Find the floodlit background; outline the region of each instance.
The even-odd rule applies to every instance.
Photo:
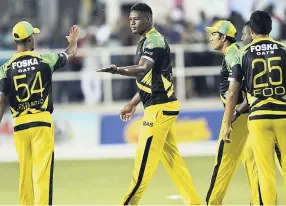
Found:
[[[67,45],[66,37],[72,24],[78,24],[81,28],[80,50],[78,56],[73,62],[54,74],[53,97],[55,104],[54,118],[55,124],[56,160],[54,182],[54,204],[119,204],[130,183],[134,156],[142,112],[142,105],[138,107],[136,115],[130,122],[124,123],[120,120],[118,114],[120,110],[137,91],[135,80],[121,76],[95,73],[94,70],[108,65],[112,63],[121,66],[134,64],[134,55],[139,37],[131,34],[128,19],[130,7],[140,1],[134,0],[0,0],[0,63],[7,61],[16,50],[11,34],[12,28],[17,21],[26,20],[41,29],[41,34],[37,36],[37,52],[48,51],[63,51]],[[286,0],[141,0],[150,5],[153,10],[156,28],[164,35],[171,46],[177,97],[180,101],[182,110],[177,123],[178,140],[181,152],[184,156],[202,200],[205,200],[214,162],[214,157],[223,109],[219,97],[219,75],[222,56],[213,52],[208,43],[208,37],[204,30],[204,26],[209,26],[219,19],[229,19],[238,29],[237,40],[240,41],[242,28],[253,10],[268,10],[272,17],[273,23],[272,37],[277,40],[286,40]],[[0,127],[0,204],[19,204],[18,189],[19,168],[13,142],[13,122],[8,107]],[[161,204],[176,205],[183,204],[174,186],[160,164],[141,204]],[[250,194],[243,168],[240,166],[232,182],[224,203],[229,204],[249,204]],[[283,203],[281,176],[277,173],[279,190],[279,204]]]

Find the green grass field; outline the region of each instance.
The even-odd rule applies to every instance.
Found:
[[[55,161],[54,191],[54,204],[83,204],[104,205],[119,204],[121,198],[126,192],[130,182],[133,163],[133,159],[122,159],[118,160],[101,160],[79,161]],[[159,205],[178,205],[183,204],[180,199],[172,200],[166,196],[178,194],[175,187],[167,175],[161,164],[157,170],[140,204]],[[18,189],[18,178],[19,168],[17,163],[0,163],[0,204],[19,204]],[[204,200],[208,187],[214,159],[213,157],[194,157],[190,158],[185,158],[194,180],[196,186],[202,200]],[[233,179],[225,199],[224,204],[248,204],[250,195],[245,174],[242,166],[240,166]],[[281,175],[278,175],[278,203],[283,204],[283,188]]]

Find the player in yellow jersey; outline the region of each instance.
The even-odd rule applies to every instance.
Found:
[[[241,88],[239,92],[239,97],[236,104],[236,109],[233,118],[233,128],[232,138],[234,143],[226,145],[222,135],[223,127],[223,123],[218,141],[219,143],[216,157],[215,166],[213,172],[209,189],[206,198],[207,205],[221,205],[232,177],[241,159],[245,168],[251,191],[251,203],[259,201],[259,188],[256,164],[255,165],[254,157],[250,142],[248,138],[247,120],[248,112],[247,102],[244,96],[244,92]],[[232,62],[234,61],[235,56],[239,49],[235,39],[236,30],[232,23],[228,21],[222,20],[216,23],[213,27],[206,27],[206,29],[211,35],[211,43],[215,50],[219,51],[224,55],[222,64],[222,68],[220,72],[220,94],[223,104],[225,104],[225,100],[229,84],[228,78],[231,71]],[[248,44],[251,39],[243,37],[244,44]]]
[[[284,191],[286,188],[286,182],[285,178],[286,170],[286,100],[286,84],[285,80],[286,48],[283,44],[270,38],[269,34],[272,28],[272,21],[270,16],[267,12],[261,11],[256,11],[251,16],[249,24],[251,29],[252,43],[243,48],[238,52],[232,67],[232,71],[229,78],[230,84],[227,96],[227,100],[224,118],[224,123],[223,138],[228,142],[232,141],[232,130],[231,121],[237,100],[239,91],[244,79],[248,102],[250,106],[249,123],[248,123],[250,135],[255,158],[257,164],[262,197],[262,202],[267,205],[276,205],[277,203],[275,164],[274,154],[275,148],[275,141],[281,153],[281,160],[284,179]],[[255,204],[259,204],[257,201]]]
[[[138,43],[136,55],[136,65],[124,67],[119,67],[112,65],[108,68],[97,70],[100,72],[108,72],[128,76],[136,77],[136,81],[139,91],[120,113],[121,118],[125,121],[130,119],[140,101],[142,101],[144,106],[144,115],[140,131],[131,187],[120,204],[127,205],[137,205],[142,197],[160,160],[161,160],[169,175],[175,184],[186,204],[191,205],[202,204],[195,189],[193,183],[191,176],[182,158],[179,153],[176,141],[176,133],[175,122],[179,113],[179,104],[174,92],[170,51],[169,46],[165,39],[153,26],[152,10],[149,6],[143,3],[138,3],[132,7],[129,18],[131,30],[133,34],[138,34],[142,37]]]
[[[249,22],[246,22],[243,28],[242,33],[242,41],[244,46],[251,43],[252,42],[251,29],[249,23],[251,22],[247,21]],[[281,174],[284,175],[282,174],[281,161],[281,154],[279,148],[277,144],[275,144],[275,149],[276,157],[275,155],[277,166]],[[244,152],[248,152],[248,151],[252,150],[252,146],[250,141],[248,140],[246,144],[246,149],[245,147]],[[240,109],[245,111],[250,108],[249,107],[248,102],[246,101],[247,104],[245,105],[241,105]],[[251,151],[252,153],[254,152],[252,151]],[[245,99],[247,100],[247,98]]]
[[[79,36],[79,28],[76,26],[71,27],[68,39],[70,44],[64,53],[52,53],[38,54],[34,52],[34,34],[40,33],[39,28],[33,28],[31,24],[25,21],[21,21],[13,27],[12,35],[16,43],[17,51],[15,55],[0,68],[0,120],[3,116],[6,97],[9,99],[10,107],[14,120],[14,141],[19,160],[20,168],[20,183],[19,188],[21,205],[52,205],[53,183],[54,151],[54,128],[51,113],[53,112],[52,89],[52,76],[53,72],[64,66],[68,60],[72,59],[75,55],[77,50],[77,43]]]

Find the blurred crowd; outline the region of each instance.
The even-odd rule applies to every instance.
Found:
[[[71,25],[76,24],[80,25],[82,32],[79,47],[87,47],[104,46],[108,47],[117,46],[127,46],[136,45],[139,37],[131,34],[129,27],[129,13],[131,5],[123,5],[121,8],[121,17],[117,20],[115,25],[108,25],[106,19],[105,12],[101,12],[106,8],[104,4],[97,0],[92,0],[92,7],[88,7],[85,0],[70,0],[67,2],[59,1],[59,8],[60,14],[58,19],[55,24],[40,25],[41,33],[37,39],[38,48],[64,48],[67,46],[66,35]],[[237,29],[237,41],[241,39],[241,31],[243,26],[246,21],[239,12],[232,11],[228,18],[217,16],[210,17],[203,11],[199,11],[199,22],[195,23],[185,17],[185,12],[182,7],[178,6],[171,10],[162,22],[155,22],[155,26],[165,37],[170,44],[188,44],[197,43],[208,44],[208,37],[205,31],[205,27],[211,25],[219,19],[227,19],[231,21]],[[102,82],[95,75],[91,76],[90,71],[103,66],[101,60],[97,57],[79,57],[71,64],[65,67],[62,71],[83,71],[81,81],[75,81],[66,83],[60,82],[54,82],[54,100],[57,102],[80,102],[84,101],[89,104],[99,103],[103,100]],[[11,34],[11,26],[21,19],[25,19],[36,25],[38,24],[37,1],[33,0],[26,1],[22,0],[25,4],[25,9],[14,10],[17,12],[10,11],[2,14],[0,20],[0,50],[14,49],[15,47]],[[195,96],[204,97],[202,96],[218,95],[219,76],[209,76],[207,77],[202,75],[197,77],[186,77],[186,94],[187,98]],[[221,65],[221,56],[208,50],[204,52],[185,52],[185,67]],[[129,100],[136,91],[136,86],[134,80],[125,80],[113,80],[112,85],[113,94],[112,95],[114,100]],[[264,8],[271,14],[273,22],[273,28],[270,36],[277,40],[286,39],[286,8],[283,16],[276,16],[274,6],[271,4]],[[133,56],[112,56],[111,62],[119,66],[134,64],[133,60]],[[66,8],[66,3],[71,4]],[[2,59],[1,64],[6,60]]]

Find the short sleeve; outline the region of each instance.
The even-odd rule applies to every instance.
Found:
[[[234,57],[232,62],[231,65],[231,69],[230,71],[228,80],[231,81],[236,81],[242,83],[243,79],[243,74],[241,62],[241,53],[239,52],[238,51],[235,57]]]
[[[6,96],[8,92],[7,82],[7,78],[6,74],[7,68],[6,69],[7,64],[6,63],[0,67],[0,95],[4,95]]]
[[[150,37],[145,40],[143,47],[143,53],[141,57],[141,58],[145,58],[154,63],[158,60],[159,57],[163,54],[165,45],[164,41],[162,37]]]
[[[52,71],[55,71],[65,66],[67,62],[68,57],[66,53],[62,52],[64,53],[51,53],[41,54],[41,56],[44,60],[48,61],[49,65],[50,64]]]

